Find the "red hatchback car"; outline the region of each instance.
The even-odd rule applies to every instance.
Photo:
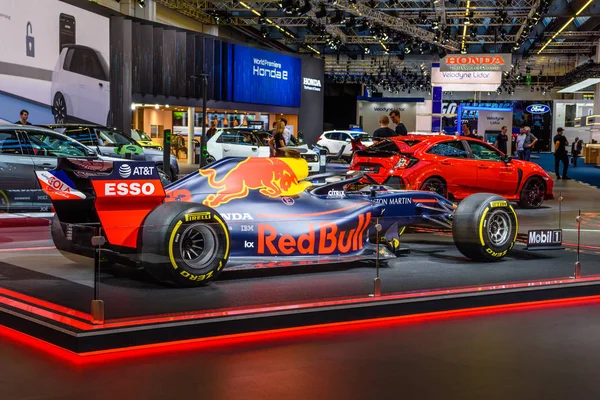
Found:
[[[411,135],[386,139],[354,154],[350,169],[366,172],[379,183],[403,189],[412,189],[434,191],[443,196],[455,200],[461,200],[474,193],[485,192],[499,194],[525,208],[539,208],[545,200],[553,198],[553,180],[542,168],[535,163],[511,159],[494,147],[478,139],[455,136],[439,135]]]

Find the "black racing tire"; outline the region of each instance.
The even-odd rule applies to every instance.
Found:
[[[164,282],[169,281],[180,287],[197,287],[215,279],[226,265],[230,250],[230,242],[229,231],[221,215],[211,208],[200,204],[184,202],[169,202],[160,205],[147,216],[143,224],[138,237],[138,247],[143,267],[149,274],[159,281]]]
[[[535,209],[541,207],[544,202],[546,193],[546,184],[543,178],[539,176],[533,176],[528,179],[523,186],[520,194],[520,198],[518,204],[521,208],[528,209]]]
[[[446,182],[442,178],[438,177],[431,177],[426,179],[421,186],[420,191],[427,191],[434,192],[440,195],[445,198],[448,198],[447,187]]]
[[[57,92],[54,97],[52,107],[52,111],[54,118],[55,123],[60,124],[68,122],[68,112],[65,97],[59,92]]]
[[[516,213],[507,200],[501,196],[487,193],[480,193],[469,196],[459,204],[454,216],[452,230],[454,242],[459,251],[465,256],[475,261],[498,261],[505,257],[515,245],[518,231],[518,221]]]

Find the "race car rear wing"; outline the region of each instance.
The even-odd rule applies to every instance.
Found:
[[[136,248],[138,231],[148,213],[164,201],[165,193],[154,162],[117,161],[111,162],[96,160],[60,158],[56,170],[36,172],[43,190],[50,197],[60,222],[79,224],[100,223],[109,242],[113,245]]]

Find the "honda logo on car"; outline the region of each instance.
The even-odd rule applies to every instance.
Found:
[[[148,182],[106,182],[104,185],[104,195],[107,196],[148,196],[153,195],[156,189],[154,183]]]
[[[540,104],[535,104],[527,107],[526,106],[526,110],[528,113],[535,114],[544,114],[549,112],[550,111],[550,107],[546,105]]]
[[[143,166],[137,166],[133,168],[128,164],[121,164],[118,169],[118,172],[121,178],[126,179],[130,177],[143,176],[153,176],[155,167]]]

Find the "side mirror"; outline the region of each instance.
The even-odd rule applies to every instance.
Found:
[[[351,142],[351,139],[349,138],[348,137],[345,141],[349,143]]]
[[[500,159],[502,161],[506,163],[510,163],[511,162],[511,158],[510,157],[506,155],[502,155]]]

